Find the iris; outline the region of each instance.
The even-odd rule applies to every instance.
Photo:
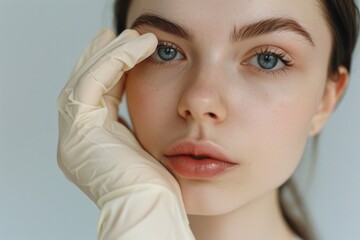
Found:
[[[264,69],[272,69],[277,65],[279,58],[274,54],[261,54],[257,56],[257,61],[260,67]]]
[[[157,53],[160,59],[164,61],[170,61],[175,59],[178,53],[179,52],[175,49],[170,47],[161,47],[157,49]]]

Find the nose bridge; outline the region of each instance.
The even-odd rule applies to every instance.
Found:
[[[215,60],[217,58],[206,58],[206,59],[197,61],[190,69],[187,78],[187,84],[181,96],[178,108],[179,113],[183,118],[190,119],[197,121],[205,121],[220,122],[224,120],[227,114],[224,96],[224,89],[222,85],[224,74],[222,64]]]

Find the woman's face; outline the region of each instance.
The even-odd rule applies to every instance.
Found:
[[[327,77],[327,69],[331,46],[331,36],[316,0],[275,0],[271,1],[253,0],[194,1],[190,0],[133,0],[128,15],[128,27],[134,26],[140,33],[153,32],[160,42],[157,51],[149,58],[128,72],[126,82],[127,103],[136,136],[144,148],[164,165],[175,176],[181,187],[186,208],[189,214],[215,215],[229,212],[272,193],[289,178],[300,161],[311,127],[311,122],[321,102]]]

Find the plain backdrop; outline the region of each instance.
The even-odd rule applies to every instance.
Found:
[[[95,205],[81,192],[63,176],[56,163],[57,131],[57,119],[56,98],[67,80],[74,64],[86,45],[101,27],[112,27],[112,0],[37,0],[33,1],[19,0],[0,0],[0,158],[0,239],[9,240],[87,240],[96,239],[97,219],[99,212]],[[360,140],[360,53],[359,46],[353,64],[352,78],[347,94],[323,131],[320,142],[320,151],[311,187],[304,189],[304,195],[322,238],[328,240],[351,239],[359,239],[360,233]],[[300,171],[297,175],[301,182],[309,176]]]

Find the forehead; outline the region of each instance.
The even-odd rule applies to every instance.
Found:
[[[306,25],[312,26],[315,23],[324,24],[324,19],[320,5],[317,0],[272,0],[270,1],[258,0],[173,0],[132,0],[128,17],[128,22],[133,22],[136,17],[146,12],[155,13],[169,19],[180,21],[184,24],[192,24],[200,25],[206,20],[207,26],[212,23],[215,28],[217,26],[238,23],[250,23],[264,18],[277,17],[291,17]]]
[[[144,14],[154,14],[179,24],[192,32],[196,38],[201,39],[205,36],[209,39],[217,39],[221,41],[228,37],[230,32],[235,28],[261,21],[265,19],[280,18],[292,19],[301,25],[313,38],[315,45],[322,43],[331,42],[331,34],[323,14],[321,6],[317,0],[272,0],[270,1],[258,0],[165,0],[132,0],[127,19],[128,27],[130,27],[138,17]]]

